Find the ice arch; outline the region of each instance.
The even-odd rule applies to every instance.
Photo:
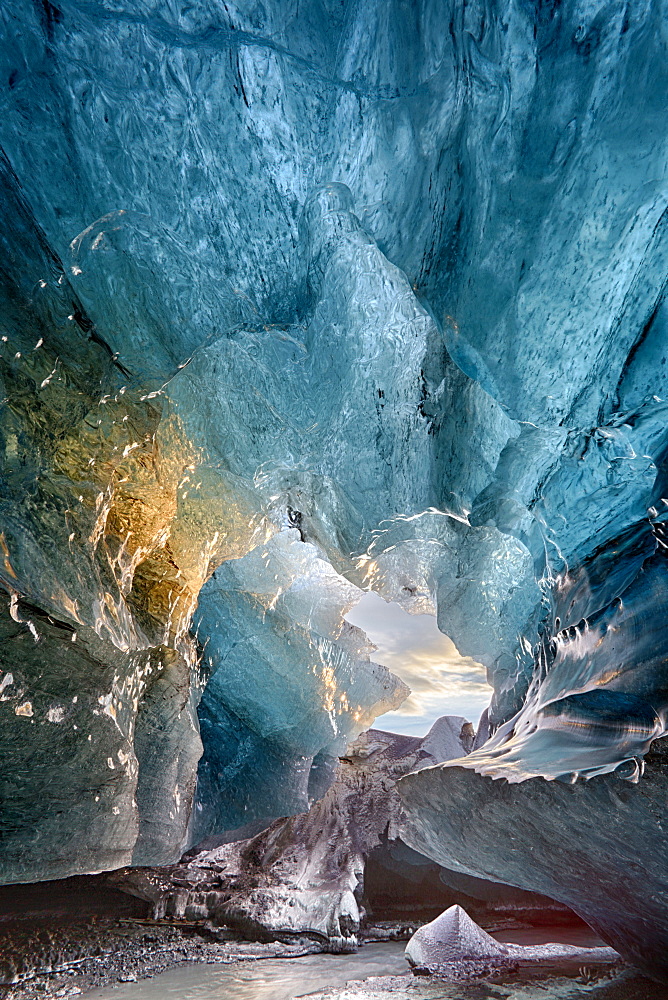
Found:
[[[8,0],[1,12],[2,376],[0,574],[8,598],[2,618],[2,730],[9,783],[3,787],[3,879],[27,879],[176,856],[187,834],[201,749],[197,709],[214,628],[204,611],[216,601],[247,644],[268,592],[248,598],[231,565],[279,537],[309,547],[347,583],[411,605],[430,600],[461,653],[485,665],[495,689],[490,712],[496,742],[468,762],[479,771],[531,780],[615,771],[638,778],[644,753],[665,732],[665,224],[665,6],[664,2],[461,3],[225,4],[30,3]],[[302,625],[293,583],[264,617],[263,633],[275,656],[286,629],[301,629],[302,652],[323,649],[343,663],[354,645]],[[568,838],[594,801],[583,795],[565,821]],[[325,757],[331,705],[325,698],[316,705]],[[665,901],[665,888],[646,865],[645,882]],[[381,708],[375,678],[366,705]],[[659,918],[655,953],[666,949]],[[656,778],[634,787],[651,796]],[[627,904],[643,909],[636,885]],[[401,691],[389,678],[390,704]]]

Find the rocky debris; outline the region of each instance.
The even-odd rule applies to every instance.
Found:
[[[366,923],[363,929],[364,942],[401,941],[408,941],[415,933],[419,926],[421,926],[420,921],[375,921]]]
[[[442,983],[415,980],[410,976],[400,976],[374,977],[361,981],[350,981],[343,989],[333,988],[308,995],[308,1000],[443,1000],[444,996]]]
[[[453,976],[446,979],[439,976],[419,977],[401,976],[371,977],[362,981],[351,981],[343,988],[333,988],[309,994],[302,1000],[470,1000],[485,1000],[504,996],[512,1000],[525,1000],[539,996],[559,1000],[665,1000],[665,991],[644,977],[629,970],[607,967],[581,968],[577,976],[565,976],[555,969],[537,975],[521,969],[516,973],[506,972],[500,981],[498,974],[492,973],[481,982],[478,976],[454,980]]]
[[[231,931],[193,922],[171,923],[140,919],[107,920],[97,918],[84,922],[57,923],[17,923],[4,926],[0,935],[0,997],[4,1000],[32,1000],[74,996],[93,988],[118,982],[127,983],[154,976],[182,963],[224,964],[267,958],[291,958],[322,951],[322,944],[304,939],[297,943],[240,941]]]

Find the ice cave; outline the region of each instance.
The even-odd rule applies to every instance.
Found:
[[[643,1000],[668,996],[668,237],[668,0],[1,0],[0,27],[0,998],[191,998],[488,999]]]

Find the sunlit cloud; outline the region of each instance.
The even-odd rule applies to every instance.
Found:
[[[410,687],[412,693],[399,709],[378,718],[374,725],[378,728],[415,735],[423,735],[437,718],[443,715],[463,715],[476,725],[482,710],[488,706],[492,691],[486,681],[484,667],[469,657],[461,656],[450,639],[438,630],[435,619],[428,615],[411,616],[394,603],[389,604],[373,593],[368,593],[346,617],[349,622],[363,629],[377,648],[371,658],[386,665]]]

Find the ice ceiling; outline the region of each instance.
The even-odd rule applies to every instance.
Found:
[[[369,588],[413,614],[432,614],[463,656],[485,665],[492,688],[491,741],[467,758],[467,767],[515,781],[613,772],[637,779],[647,747],[666,730],[667,371],[666,366],[666,8],[662,0],[360,0],[151,2],[147,0],[7,0],[2,6],[0,157],[1,454],[0,577],[7,594],[0,624],[3,830],[0,869],[6,882],[176,859],[187,839],[302,810],[324,791],[347,740],[407,697],[403,683],[369,658],[369,640],[343,618]]]

